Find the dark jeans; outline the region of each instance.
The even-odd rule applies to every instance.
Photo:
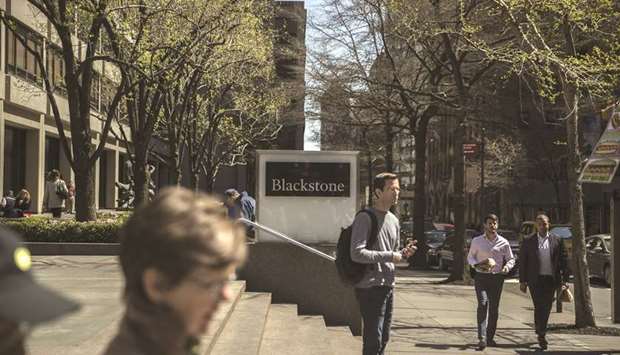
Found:
[[[386,347],[389,340],[393,308],[393,287],[382,287],[360,288],[355,288],[356,297],[359,303],[363,322],[363,355],[383,355]]]
[[[497,326],[499,304],[504,281],[504,276],[499,274],[491,274],[477,273],[475,277],[475,289],[478,303],[477,312],[478,336],[479,340],[493,340]]]
[[[51,208],[50,210],[52,214],[53,218],[61,218],[62,208]]]
[[[539,275],[537,282],[532,285],[528,285],[534,305],[535,321],[535,326],[536,334],[540,336],[545,336],[553,301],[553,297],[556,290],[553,277],[545,275]]]

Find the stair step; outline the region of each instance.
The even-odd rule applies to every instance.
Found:
[[[201,338],[200,354],[207,354],[211,351],[215,344],[215,340],[219,337],[224,328],[241,296],[245,290],[246,285],[245,281],[232,281],[229,286],[232,294],[232,299],[228,302],[224,302],[220,304],[218,309],[215,314],[211,319],[207,333]]]
[[[362,345],[361,337],[355,337],[351,332],[349,327],[345,326],[331,326],[327,328],[329,336],[329,341],[334,354],[343,355],[358,355],[362,353]]]
[[[260,351],[259,355],[269,355],[292,354],[299,355],[332,354],[328,340],[328,335],[323,318],[320,316],[297,316],[296,305],[273,304],[269,313]]]
[[[219,336],[216,339],[211,351],[206,354],[223,355],[247,355],[258,354],[271,301],[271,294],[265,293],[244,292],[236,304],[225,325]]]

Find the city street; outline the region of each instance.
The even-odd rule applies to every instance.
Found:
[[[52,288],[63,291],[81,302],[83,306],[79,312],[57,322],[37,328],[32,334],[30,347],[32,355],[45,355],[98,354],[115,331],[122,312],[121,292],[122,280],[114,257],[57,256],[51,257],[34,257],[35,272],[38,280]],[[400,269],[397,284],[392,337],[387,354],[481,354],[474,349],[477,342],[475,317],[476,302],[472,286],[447,285],[437,284],[448,275],[439,271],[411,271]],[[515,279],[507,281],[501,303],[497,337],[499,348],[487,348],[483,354],[527,354],[536,351],[535,335],[530,325],[533,321],[533,312],[530,298],[518,292]],[[559,334],[549,334],[549,354],[620,354],[620,337]],[[593,287],[592,292],[598,324],[602,326],[610,326],[609,314],[610,304],[608,288]],[[550,323],[570,323],[574,320],[571,306],[566,305],[563,314],[552,313]]]

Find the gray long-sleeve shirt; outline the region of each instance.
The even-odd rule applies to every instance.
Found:
[[[398,218],[389,211],[385,212],[371,208],[370,210],[376,215],[379,231],[376,243],[367,247],[367,241],[371,233],[372,223],[370,216],[366,213],[359,213],[356,217],[353,224],[351,243],[351,256],[352,260],[359,263],[370,264],[367,272],[363,279],[354,287],[359,288],[367,288],[375,286],[395,286],[395,269],[393,261],[394,254],[398,253],[400,229]]]

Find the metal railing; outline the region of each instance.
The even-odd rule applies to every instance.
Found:
[[[244,218],[239,218],[239,221],[247,225],[252,226],[268,233],[278,238],[303,249],[314,254],[331,261],[335,261],[335,258],[320,251],[293,239],[279,232],[261,224],[248,220]]]

